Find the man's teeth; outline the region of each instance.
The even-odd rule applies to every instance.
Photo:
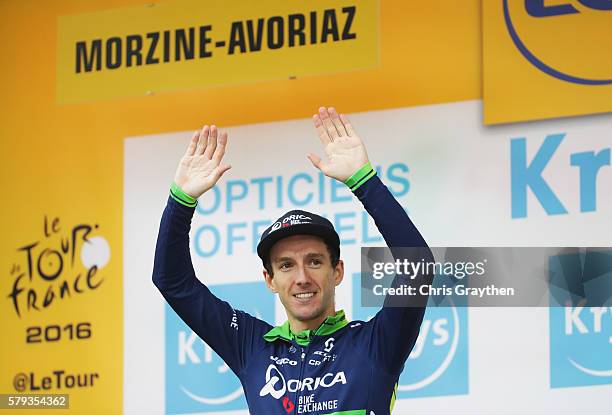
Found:
[[[315,294],[311,292],[312,293],[303,293],[295,294],[294,296],[301,299],[309,298],[313,296]]]

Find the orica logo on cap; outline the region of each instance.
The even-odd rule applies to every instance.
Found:
[[[306,215],[300,214],[294,214],[286,217],[281,220],[283,221],[278,221],[273,224],[268,234],[270,234],[278,229],[288,227],[294,225],[300,224],[311,223],[312,222],[312,218]]]
[[[269,234],[280,228],[282,224],[280,223],[282,222],[278,221],[274,223],[269,232]]]

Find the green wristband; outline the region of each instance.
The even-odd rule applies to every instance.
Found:
[[[197,200],[184,192],[176,183],[173,183],[170,190],[170,195],[174,200],[183,205],[189,207],[195,207],[197,204]]]
[[[344,182],[353,192],[357,189],[372,177],[376,175],[376,171],[373,168],[370,162],[368,162],[359,169],[351,176]]]

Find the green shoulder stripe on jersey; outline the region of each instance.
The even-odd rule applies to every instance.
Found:
[[[366,415],[366,410],[364,409],[360,409],[362,410],[353,410],[337,412],[326,414],[322,414],[325,415]]]
[[[344,182],[350,189],[353,193],[356,190],[368,180],[376,174],[376,172],[373,168],[370,162],[368,162],[358,170],[350,177]]]
[[[274,327],[263,336],[266,341],[272,342],[280,338],[290,342],[294,341],[301,346],[308,346],[313,336],[323,336],[331,334],[344,327],[348,324],[343,310],[339,310],[334,316],[328,316],[316,331],[307,329],[298,333],[295,333],[290,330],[289,321],[286,321],[283,325]]]
[[[185,206],[190,207],[195,207],[197,204],[197,200],[184,192],[176,183],[173,183],[170,190],[170,194],[173,199],[179,203]]]

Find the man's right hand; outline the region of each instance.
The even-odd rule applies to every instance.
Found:
[[[227,133],[223,132],[221,135],[215,125],[210,126],[206,125],[200,131],[194,133],[186,152],[180,161],[175,176],[174,181],[185,193],[194,198],[198,199],[201,195],[214,186],[219,179],[232,166],[225,164],[220,164],[224,155],[227,142]]]

